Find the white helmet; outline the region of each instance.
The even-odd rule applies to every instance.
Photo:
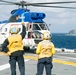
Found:
[[[43,40],[50,40],[51,37],[49,33],[48,32],[44,32],[43,35]]]

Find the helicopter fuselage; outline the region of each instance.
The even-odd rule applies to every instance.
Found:
[[[22,23],[23,21],[26,28],[26,35],[24,39],[23,40],[24,46],[28,47],[28,49],[35,50],[37,46],[37,45],[41,40],[42,42],[42,38],[43,32],[49,32],[50,35],[50,33],[49,29],[47,25],[43,20],[45,18],[45,14],[44,13],[32,12],[26,11],[22,9],[16,9],[18,10],[14,10],[11,12],[12,16],[8,19],[10,20],[1,21],[0,24],[0,46],[6,38],[10,35],[9,31],[11,27],[11,26],[15,26],[18,27],[19,31],[18,35],[19,34],[22,32]]]

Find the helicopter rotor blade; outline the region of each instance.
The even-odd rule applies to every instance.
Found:
[[[15,4],[10,4],[4,3],[0,3],[0,5],[13,5]]]
[[[9,3],[6,5],[18,5],[23,7],[26,6],[32,6],[41,7],[45,7],[58,8],[63,8],[76,9],[76,7],[71,7],[59,6],[50,6],[44,4],[61,4],[72,3],[76,3],[76,1],[71,1],[59,2],[49,2],[43,3],[45,2],[41,3],[27,3],[26,1],[14,2],[2,0],[0,0],[0,2]],[[1,3],[1,5],[2,5],[2,4]]]
[[[0,2],[3,2],[11,4],[20,5],[20,3],[8,1],[2,0],[0,0]]]
[[[52,2],[40,3],[30,3],[30,5],[35,4],[65,4],[72,3],[76,3],[76,1],[67,1],[63,2]]]
[[[67,4],[72,3],[76,3],[76,1],[72,1],[60,2],[52,2],[40,3],[26,3],[28,2],[24,3],[22,2],[26,2],[24,1],[20,1],[25,5],[23,6],[31,6],[35,4],[35,5],[38,4],[36,5],[42,4],[40,5],[49,4]]]
[[[40,5],[33,5],[31,6],[42,7],[46,7],[57,8],[65,8],[72,9],[76,9],[76,7],[70,7],[58,6],[52,6]]]
[[[3,0],[0,0],[0,2],[3,2],[12,4],[21,5],[21,2],[23,4],[24,2],[25,6],[36,4],[61,4],[72,3],[76,3],[76,1],[71,1],[59,2],[47,2],[43,3],[45,2],[41,3],[28,3],[24,1],[16,2],[7,1]]]

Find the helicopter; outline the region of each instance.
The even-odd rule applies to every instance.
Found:
[[[10,34],[9,32],[10,28],[14,26],[14,27],[18,27],[19,31],[18,35],[19,34],[20,34],[22,30],[22,26],[21,26],[23,22],[26,28],[26,35],[24,39],[23,38],[23,43],[26,48],[28,48],[25,50],[30,50],[35,51],[38,43],[43,40],[42,37],[42,36],[44,32],[48,32],[50,35],[51,37],[51,34],[48,26],[44,21],[45,17],[46,19],[46,14],[43,12],[31,12],[28,8],[27,10],[27,6],[39,7],[43,7],[58,8],[63,8],[72,9],[76,9],[76,7],[67,7],[59,6],[49,5],[52,4],[65,4],[72,3],[76,3],[76,1],[72,1],[60,2],[50,2],[36,3],[29,3],[23,0],[23,1],[18,2],[14,2],[10,1],[0,0],[0,2],[5,3],[2,5],[16,5],[20,7],[21,8],[14,9],[10,12],[11,14],[10,18],[8,20],[0,21],[0,46],[1,46],[3,42]]]

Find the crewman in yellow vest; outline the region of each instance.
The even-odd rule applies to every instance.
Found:
[[[25,36],[26,32],[26,29],[24,25],[22,23],[22,33],[20,34],[18,34],[18,28],[16,27],[11,28],[10,30],[11,36],[10,36],[6,39],[5,40],[2,46],[2,51],[7,53],[8,57],[9,55],[9,60],[11,71],[11,75],[16,75],[16,62],[18,62],[19,69],[20,71],[20,75],[25,75],[25,65],[23,55],[24,54],[23,43],[22,41]]]
[[[37,70],[37,75],[43,75],[43,72],[45,66],[46,74],[47,75],[51,75],[51,71],[53,66],[52,62],[53,54],[55,54],[54,44],[51,42],[51,37],[48,32],[44,32],[43,37],[43,41],[39,42],[36,52],[37,55],[38,53],[38,57]]]

